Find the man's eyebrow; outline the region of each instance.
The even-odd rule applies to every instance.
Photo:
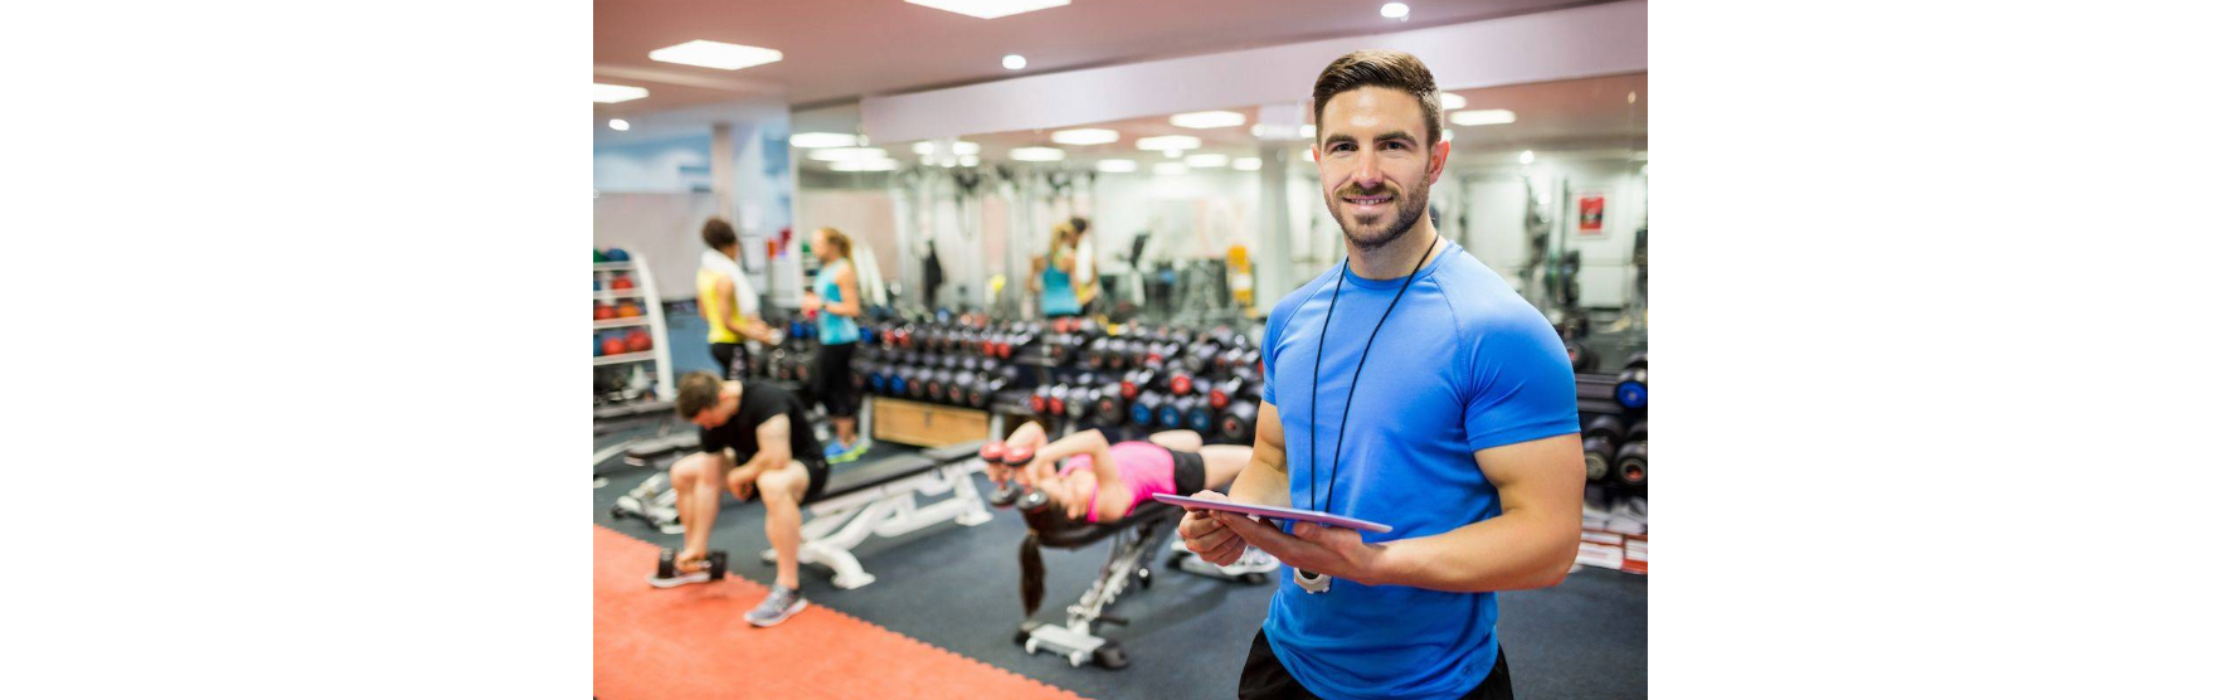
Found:
[[[1348,135],[1333,133],[1326,136],[1324,140],[1324,146],[1334,145],[1340,143],[1352,143],[1356,140]]]
[[[1377,136],[1375,140],[1380,141],[1404,141],[1410,144],[1415,144],[1416,141],[1411,134],[1405,131],[1391,131]]]

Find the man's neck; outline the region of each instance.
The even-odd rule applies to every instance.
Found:
[[[1441,242],[1434,228],[1427,218],[1392,241],[1374,250],[1363,251],[1348,238],[1346,243],[1350,272],[1356,277],[1374,280],[1396,279],[1404,277],[1414,271],[1419,260],[1427,260],[1426,248]]]

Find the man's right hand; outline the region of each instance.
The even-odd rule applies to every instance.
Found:
[[[1178,527],[1178,536],[1182,538],[1187,548],[1209,563],[1219,566],[1225,566],[1235,563],[1244,551],[1246,543],[1240,536],[1212,516],[1210,511],[1189,509]],[[1192,496],[1200,499],[1227,502],[1231,500],[1224,494],[1209,490],[1203,490]]]

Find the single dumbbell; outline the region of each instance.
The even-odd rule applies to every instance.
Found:
[[[1218,411],[1226,410],[1231,403],[1237,401],[1252,401],[1257,399],[1260,388],[1259,381],[1233,375],[1231,378],[1211,384],[1207,392],[1209,408]]]
[[[905,395],[912,399],[923,399],[926,394],[926,383],[931,377],[931,369],[921,366],[912,368],[904,374],[905,384]]]
[[[1590,420],[1582,430],[1582,448],[1584,455],[1586,481],[1591,483],[1609,478],[1623,427],[1622,422],[1616,416],[1602,415]]]
[[[937,402],[945,401],[947,394],[947,387],[953,376],[951,371],[936,367],[932,369],[926,380],[925,395],[928,399]]]
[[[1173,400],[1168,395],[1158,392],[1143,392],[1132,405],[1130,409],[1131,422],[1137,425],[1145,427],[1152,427],[1158,425],[1158,413]]]
[[[996,473],[994,467],[1007,466],[1006,455],[1012,448],[1001,441],[990,441],[981,448],[980,457],[990,468],[990,473]],[[989,504],[997,508],[1008,507],[1020,496],[1020,489],[1015,481],[1005,480],[996,484],[996,489],[988,498]],[[1031,458],[1031,450],[1027,451]],[[1028,449],[1021,446],[1021,450]]]
[[[1122,395],[1119,383],[1108,383],[1096,393],[1091,411],[1092,422],[1100,425],[1117,426],[1125,422],[1128,402]]]
[[[1619,374],[1612,396],[1620,405],[1633,410],[1645,410],[1647,398],[1647,365],[1646,352],[1636,354],[1628,360],[1624,370]]]
[[[1182,413],[1183,425],[1188,429],[1204,435],[1212,435],[1214,431],[1213,416],[1215,412],[1210,406],[1205,396],[1195,395],[1178,400],[1177,405]]]
[[[1176,396],[1188,396],[1193,394],[1197,384],[1197,376],[1180,367],[1180,362],[1171,362],[1165,372],[1166,381],[1164,386],[1170,393]]]
[[[1626,431],[1625,441],[1634,442],[1636,441],[1645,442],[1648,436],[1647,429],[1647,418],[1644,416],[1635,421]]]
[[[1594,370],[1599,361],[1599,356],[1592,349],[1585,346],[1576,340],[1565,340],[1563,343],[1575,374],[1589,373]]]
[[[1615,466],[1619,478],[1625,485],[1636,488],[1645,488],[1647,479],[1646,441],[1624,443],[1615,454]]]
[[[1214,359],[1220,354],[1222,349],[1219,345],[1210,341],[1202,341],[1188,346],[1183,353],[1182,358],[1185,369],[1194,374],[1205,374],[1213,370]]]
[[[1160,406],[1157,415],[1157,425],[1163,429],[1178,429],[1183,426],[1184,410],[1189,403],[1195,400],[1200,400],[1200,397],[1181,396]]]
[[[706,570],[712,580],[721,580],[727,572],[727,553],[722,550],[713,550],[705,558]],[[664,548],[660,551],[657,566],[657,577],[665,579],[677,576],[676,563],[676,551]]]
[[[1138,398],[1145,388],[1157,381],[1157,371],[1149,368],[1140,368],[1124,374],[1120,386],[1120,395],[1124,400],[1132,402]]]
[[[1097,391],[1094,387],[1079,385],[1075,385],[1067,391],[1065,402],[1064,412],[1067,417],[1078,421],[1087,415],[1090,407],[1095,400]]]
[[[1216,432],[1224,439],[1234,441],[1246,441],[1257,429],[1257,410],[1258,402],[1233,402],[1218,416]]]
[[[962,369],[951,372],[950,381],[944,385],[946,399],[948,403],[955,405],[968,405],[968,393],[971,386],[979,381],[977,373],[971,370]]]

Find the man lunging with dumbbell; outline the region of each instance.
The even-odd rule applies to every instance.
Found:
[[[679,414],[701,427],[701,452],[680,458],[670,469],[680,521],[686,529],[684,548],[675,555],[672,576],[648,575],[649,584],[664,588],[712,580],[708,569],[709,541],[724,489],[743,500],[758,492],[767,508],[766,533],[777,555],[777,575],[770,595],[745,618],[758,627],[774,626],[807,607],[799,591],[800,507],[821,495],[829,472],[803,408],[789,392],[764,383],[719,380],[713,373],[693,372],[678,381],[676,404]]]

